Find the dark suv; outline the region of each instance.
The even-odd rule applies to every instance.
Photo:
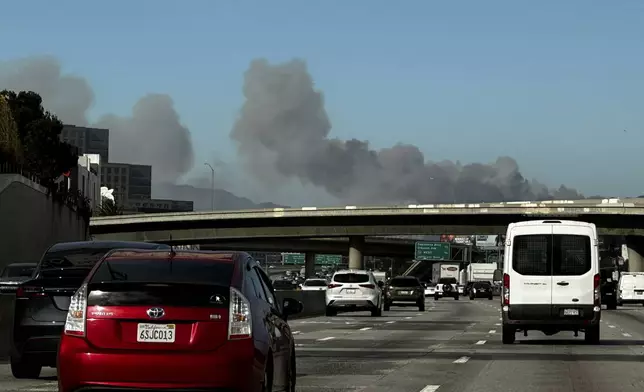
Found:
[[[56,356],[61,335],[63,331],[71,297],[80,287],[83,281],[94,266],[106,253],[114,249],[126,248],[145,249],[170,249],[169,245],[137,242],[90,241],[59,243],[52,246],[45,252],[32,277],[17,287],[16,294],[10,353],[12,375],[17,378],[38,378],[43,366],[56,367]]]
[[[420,311],[425,311],[425,305],[424,286],[416,277],[410,276],[399,276],[392,279],[386,287],[385,295],[384,310],[388,311],[393,304],[405,306],[414,305],[418,306]]]
[[[487,298],[492,301],[493,297],[493,288],[490,282],[482,281],[484,282],[474,282],[470,288],[469,293],[469,298],[472,300],[476,298]]]

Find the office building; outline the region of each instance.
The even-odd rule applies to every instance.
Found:
[[[151,194],[152,168],[148,165],[136,165],[124,163],[107,163],[102,165],[101,169],[102,173],[102,185],[114,190],[114,196],[118,204],[124,205],[130,200],[137,200],[152,199]]]
[[[88,154],[99,154],[102,162],[105,163],[109,162],[109,130],[100,128],[82,127],[71,125],[64,125],[60,136],[61,140],[70,144],[78,148],[79,155]]]

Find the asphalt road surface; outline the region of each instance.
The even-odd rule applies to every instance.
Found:
[[[548,337],[536,331],[527,337],[520,336],[514,345],[502,345],[500,341],[499,297],[492,301],[482,299],[474,300],[428,299],[426,312],[420,312],[416,309],[394,307],[382,317],[374,318],[365,313],[342,313],[336,317],[318,317],[291,321],[297,344],[297,390],[304,392],[390,391],[395,392],[503,392],[507,391],[528,392],[538,391],[559,392],[567,391],[596,392],[643,391],[644,384],[644,307],[623,307],[616,311],[603,311],[601,346],[588,346],[583,343],[583,332],[576,339],[571,332]],[[46,369],[41,380],[19,381],[12,378],[8,365],[0,365],[0,391],[48,392],[57,390],[54,371]]]

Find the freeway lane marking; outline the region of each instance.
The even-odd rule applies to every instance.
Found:
[[[361,328],[360,331],[366,331],[371,329],[371,327],[363,327],[365,328]]]
[[[489,333],[492,334],[496,333],[496,330],[490,330]]]
[[[615,328],[615,326],[614,325],[610,325],[607,327],[611,328]]]
[[[396,322],[394,321],[390,321],[386,322],[388,324],[392,324]]]
[[[625,337],[632,337],[632,335],[628,333],[623,333],[622,335]]]
[[[433,392],[437,391],[440,387],[440,385],[427,385],[427,386],[423,388],[420,392]]]
[[[470,357],[464,356],[459,358],[456,360],[452,362],[458,364],[463,364],[469,361]]]
[[[410,319],[413,317],[409,316],[407,317],[404,318],[406,319]]]
[[[486,343],[486,340],[481,340],[477,342],[476,341],[476,345],[482,345]]]
[[[292,334],[295,335],[299,334],[302,332],[300,331],[293,331]]]
[[[319,341],[326,341],[334,339],[334,337],[324,337],[326,338],[316,339]]]

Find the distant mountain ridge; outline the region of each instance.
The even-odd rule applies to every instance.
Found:
[[[212,210],[212,189],[200,188],[189,185],[177,185],[166,183],[153,185],[153,197],[157,198],[194,201],[194,211],[207,211]],[[270,202],[263,202],[257,203],[247,198],[237,196],[232,193],[222,189],[215,189],[215,210],[234,210],[253,209],[276,208],[286,208],[289,206],[280,205]]]

